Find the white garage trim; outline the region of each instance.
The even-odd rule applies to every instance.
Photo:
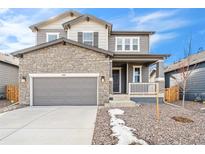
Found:
[[[43,73],[39,74],[29,74],[30,88],[30,106],[33,106],[33,78],[37,78],[50,77],[62,77],[60,78],[65,77],[96,77],[97,79],[97,104],[98,106],[99,95],[98,97],[99,93],[99,73],[57,73],[59,74],[53,73]]]

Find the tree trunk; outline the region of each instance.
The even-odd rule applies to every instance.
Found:
[[[184,109],[185,96],[185,90],[183,90],[183,94],[182,105]]]
[[[185,103],[185,99],[186,87],[186,81],[184,83],[183,90],[183,94],[182,105],[184,109]]]

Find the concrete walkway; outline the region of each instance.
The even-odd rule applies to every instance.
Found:
[[[0,114],[0,144],[45,144],[73,144],[80,145],[84,144],[87,145],[91,144],[94,128],[96,117],[97,107],[91,106],[93,107],[87,106],[78,106],[80,107],[75,106],[71,107],[68,106],[64,107],[28,107]]]

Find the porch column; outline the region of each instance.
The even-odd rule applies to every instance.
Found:
[[[126,63],[126,92],[128,95],[129,91],[129,65],[130,64]]]
[[[164,71],[164,60],[159,60],[158,62],[157,60],[156,67],[156,77],[155,82],[159,83],[159,89],[160,93],[163,93],[164,91],[165,86]]]
[[[109,88],[110,94],[113,94],[113,81],[112,68],[112,60],[110,60],[110,70],[109,75],[110,73],[109,78]]]

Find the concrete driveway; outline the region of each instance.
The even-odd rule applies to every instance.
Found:
[[[94,128],[96,117],[97,107],[91,106],[78,106],[80,107],[75,106],[71,107],[70,105],[65,107],[28,107],[8,112],[0,114],[0,144],[61,144],[78,144],[76,145],[87,144],[85,145],[91,144]]]

